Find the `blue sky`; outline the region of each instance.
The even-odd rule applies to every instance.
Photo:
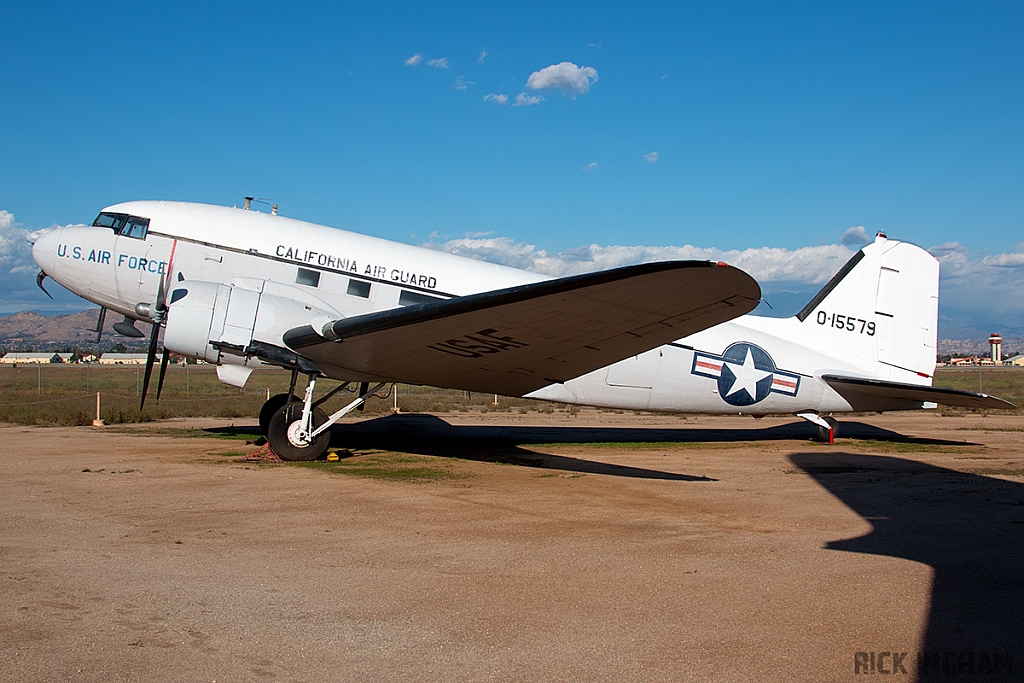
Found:
[[[146,6],[142,4],[10,2],[0,7],[0,86],[5,97],[0,112],[0,278],[0,310],[72,310],[82,304],[39,300],[19,238],[47,226],[89,222],[102,206],[129,199],[174,199],[232,205],[248,194],[271,198],[287,216],[561,273],[568,263],[616,264],[614,247],[680,247],[745,256],[767,291],[812,291],[836,268],[860,236],[882,231],[932,249],[943,259],[943,297],[947,306],[977,310],[977,300],[993,320],[1024,326],[1024,303],[1012,298],[1024,282],[1024,134],[1024,7],[1018,3],[959,5],[936,3],[661,3],[271,4]],[[750,259],[775,247],[762,267]]]

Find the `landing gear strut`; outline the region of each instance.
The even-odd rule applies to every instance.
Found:
[[[317,407],[349,384],[340,385],[316,402],[312,399],[317,377],[310,374],[302,402],[287,402],[287,394],[285,404],[275,411],[268,424],[267,435],[271,450],[284,460],[297,461],[313,461],[325,453],[330,443],[331,427],[339,419],[353,410],[360,408],[368,398],[380,391],[387,384],[382,382],[369,389],[365,383],[360,386],[360,395],[345,407],[328,417]]]

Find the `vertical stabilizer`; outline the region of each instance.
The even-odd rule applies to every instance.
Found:
[[[912,244],[880,237],[853,256],[797,316],[801,323],[801,342],[834,357],[856,358],[856,364],[875,377],[914,383],[929,383],[935,369],[938,304],[939,264],[928,252]]]

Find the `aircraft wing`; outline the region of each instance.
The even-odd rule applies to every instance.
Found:
[[[535,283],[333,321],[316,330],[311,326],[294,327],[283,336],[286,344],[330,377],[353,380],[382,380],[519,396],[551,384],[562,382],[750,312],[758,303],[761,288],[749,274],[725,264],[701,261],[674,261],[638,265]]]
[[[943,405],[980,409],[1017,409],[1014,404],[986,394],[872,379],[826,374],[821,377],[854,406],[866,399],[882,402],[890,401],[895,405],[892,409],[900,409],[895,404],[901,402],[931,402]]]

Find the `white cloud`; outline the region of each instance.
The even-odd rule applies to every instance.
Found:
[[[22,227],[20,223],[16,222],[13,214],[4,210],[0,210],[0,274],[34,273],[38,271],[38,267],[32,258],[32,243],[41,235],[56,227],[33,230],[28,230]]]
[[[659,160],[659,156],[658,152],[651,152],[642,156],[648,163],[654,163]]]
[[[940,261],[940,300],[945,306],[969,311],[1024,316],[1024,299],[1019,295],[1024,286],[1024,245],[1019,245],[1014,252],[981,257],[977,254],[973,254],[964,246],[956,242],[949,242],[930,248],[929,252]]]
[[[1016,245],[1014,252],[985,257],[982,261],[985,265],[1001,268],[1024,268],[1024,243]]]
[[[7,211],[0,209],[0,272],[14,273],[31,272],[35,273],[38,269],[31,256],[32,241],[49,229],[30,231],[22,228],[21,224],[15,221],[14,215]]]
[[[516,97],[514,105],[515,107],[536,105],[540,103],[543,99],[543,97],[526,95],[525,93],[521,93]]]
[[[422,61],[422,54],[417,53],[405,60],[404,64],[408,66],[415,66],[419,65]]]
[[[487,49],[483,49],[485,50],[482,50],[478,58],[478,63],[483,64],[485,60],[488,55]]]
[[[743,269],[762,282],[792,282],[814,284],[825,283],[855,252],[840,245],[826,245],[789,249],[766,247],[724,251],[719,249],[691,246],[603,246],[594,244],[575,248],[553,254],[529,244],[518,243],[506,237],[492,237],[481,239],[468,236],[464,238],[429,243],[425,246],[450,253],[498,263],[558,277],[648,262],[670,260],[701,260],[724,261]]]
[[[436,238],[425,246],[442,251],[559,277],[647,262],[670,260],[700,260],[723,261],[742,269],[757,279],[765,292],[796,291],[812,293],[819,288],[852,257],[857,250],[840,244],[811,246],[792,249],[771,247],[725,250],[712,247],[682,246],[665,246],[587,245],[552,253],[531,244],[516,242],[506,237],[467,237],[456,239]],[[1013,253],[983,257],[954,242],[928,249],[940,261],[941,301],[945,308],[969,311],[1011,324],[1024,325],[1024,299],[1019,294],[1024,288],[1024,243]]]
[[[427,65],[430,66],[441,69],[448,69],[449,67],[448,60],[444,57],[440,58],[434,59],[427,61]]]
[[[864,226],[852,226],[846,230],[840,239],[840,244],[850,246],[861,246],[872,242],[873,238],[866,233]]]
[[[13,261],[20,261],[25,250],[26,233],[14,219],[14,215],[5,210],[0,210],[0,266],[7,266]]]
[[[481,99],[485,102],[488,101],[494,101],[503,106],[507,105],[508,100],[508,96],[503,94],[488,94]]]
[[[586,170],[589,171],[593,171],[597,170],[598,166],[598,162],[592,162],[587,165]]]
[[[471,81],[465,81],[463,76],[459,75],[457,78],[455,83],[454,88],[458,90],[466,90],[469,85],[474,85],[475,83]]]
[[[598,81],[598,71],[591,67],[580,67],[570,62],[563,62],[558,64],[552,65],[532,73],[527,80],[527,86],[535,90],[558,89],[564,93],[575,97],[588,91],[593,83]]]

